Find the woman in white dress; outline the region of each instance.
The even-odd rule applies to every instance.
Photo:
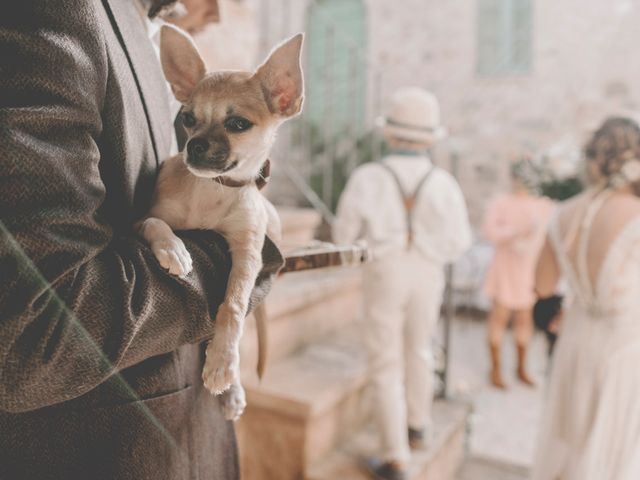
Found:
[[[573,299],[566,307],[562,328],[555,353],[533,474],[533,480],[640,480],[640,129],[634,121],[624,118],[609,118],[586,145],[585,156],[594,184],[588,191],[563,204],[552,219],[547,240],[538,264],[536,286],[538,295],[544,297],[552,295],[560,277],[567,278]]]

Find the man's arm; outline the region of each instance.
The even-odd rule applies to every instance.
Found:
[[[133,236],[116,236],[97,213],[106,195],[98,168],[100,159],[101,110],[107,78],[106,53],[96,25],[91,25],[93,2],[78,2],[78,11],[56,12],[55,2],[25,2],[16,5],[0,22],[0,231],[0,410],[19,412],[54,404],[82,395],[119,370],[158,354],[169,352],[184,344],[198,342],[213,335],[212,316],[223,299],[230,263],[226,242],[213,232],[189,232],[183,236],[194,261],[194,272],[186,279],[172,278],[161,269],[150,250]],[[268,242],[272,274],[280,265],[277,251]],[[269,272],[262,272],[257,296],[264,295]]]
[[[540,298],[546,298],[552,296],[556,291],[560,276],[560,269],[552,245],[551,239],[547,236],[543,247],[538,258],[535,275],[535,289],[536,295]]]

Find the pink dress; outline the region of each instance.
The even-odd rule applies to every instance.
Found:
[[[491,202],[486,213],[483,229],[485,237],[495,246],[495,254],[485,278],[484,291],[492,300],[511,310],[525,310],[531,308],[535,302],[534,285],[535,268],[539,252],[543,243],[547,224],[553,208],[553,202],[547,198],[542,198],[528,195],[506,194],[495,199]]]

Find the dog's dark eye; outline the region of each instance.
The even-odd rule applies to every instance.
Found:
[[[196,123],[196,119],[195,117],[192,113],[188,112],[183,112],[182,115],[182,120],[183,124],[185,127],[190,128],[194,127]]]
[[[250,121],[242,117],[230,117],[225,121],[224,125],[226,130],[232,133],[238,133],[243,132],[251,128],[254,125]]]

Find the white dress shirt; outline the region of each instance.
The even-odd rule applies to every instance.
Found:
[[[426,156],[397,154],[386,157],[383,161],[396,173],[406,193],[413,193],[418,183],[430,169],[435,168],[420,191],[414,211],[414,248],[427,260],[439,264],[449,263],[455,260],[470,247],[472,239],[467,210],[463,195],[455,178],[445,170],[434,166]],[[368,163],[357,168],[351,176],[339,202],[336,222],[333,227],[334,240],[338,243],[350,243],[363,238],[372,250],[375,258],[406,251],[407,245],[407,221],[402,198],[395,180],[382,166],[375,163]]]
[[[146,13],[147,9],[142,1],[138,0],[136,5],[145,27],[150,41],[154,49],[159,63],[160,63],[160,29],[165,22],[161,18],[150,19]],[[166,120],[172,125],[181,107],[181,104],[175,97],[168,82],[167,83],[167,97],[169,102],[171,115],[172,116]],[[178,153],[178,148],[176,135],[174,133],[172,137],[171,155],[174,155]]]

